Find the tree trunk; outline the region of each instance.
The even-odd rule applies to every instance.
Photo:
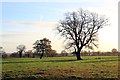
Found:
[[[22,51],[19,52],[19,56],[21,59],[22,55]]]
[[[40,57],[41,60],[43,56],[43,52]]]
[[[82,60],[80,53],[80,51],[77,51],[76,54],[77,60]]]

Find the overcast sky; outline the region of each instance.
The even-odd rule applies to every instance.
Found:
[[[58,52],[62,52],[60,51],[64,49],[64,46],[63,39],[60,38],[60,36],[56,35],[55,28],[57,24],[59,21],[60,20],[64,18],[64,13],[78,10],[80,8],[94,12],[98,13],[100,15],[105,15],[109,20],[110,25],[105,27],[99,31],[99,48],[94,50],[97,51],[111,51],[113,47],[114,48],[118,49],[118,0],[66,0],[62,1],[54,0],[49,1],[47,0],[39,0],[41,1],[34,0],[24,1],[21,0],[16,2],[13,0],[4,0],[4,2],[0,3],[0,15],[2,15],[2,19],[0,21],[1,26],[0,24],[1,29],[0,34],[1,41],[0,46],[2,46],[6,52],[12,52],[16,51],[16,46],[21,45],[19,44],[24,44],[28,50],[32,49],[33,45],[33,43],[37,40],[39,40],[45,37],[51,40],[52,44],[52,48]]]

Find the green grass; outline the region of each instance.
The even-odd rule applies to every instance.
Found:
[[[87,78],[118,78],[118,57],[116,56],[82,56],[83,60],[78,61],[77,62],[76,57],[50,57],[41,59],[37,58],[16,58],[2,59],[2,78],[5,79],[19,80],[28,79],[33,79],[44,80],[42,79],[51,80],[61,79],[64,80],[69,79],[74,80],[78,80],[82,78],[84,79]]]

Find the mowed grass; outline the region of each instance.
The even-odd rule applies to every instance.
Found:
[[[77,61],[76,58],[77,57],[46,57],[42,59],[36,58],[16,58],[2,59],[2,79],[20,80],[32,79],[39,80],[67,80],[67,79],[71,80],[75,80],[91,78],[118,78],[118,61],[119,61],[117,56],[82,56],[82,60]]]

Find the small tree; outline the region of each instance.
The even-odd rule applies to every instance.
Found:
[[[25,52],[26,47],[24,46],[26,45],[18,45],[17,47],[17,51],[19,55],[20,59],[22,57],[22,53]]]
[[[68,56],[68,53],[64,50],[60,52],[62,53],[59,55],[64,56]]]
[[[112,53],[117,53],[117,49],[114,48],[110,51],[112,51]]]
[[[49,54],[46,55],[50,57],[54,57],[58,56],[57,51],[55,50],[50,50]]]
[[[14,52],[10,54],[10,57],[18,58],[19,56],[20,55],[16,52]]]
[[[32,50],[27,50],[29,51],[25,52],[25,57],[29,57],[27,58],[33,57],[33,54]]]
[[[4,49],[2,48],[4,47],[0,47],[0,54],[1,54],[5,53]]]
[[[41,54],[40,59],[41,59],[46,52],[47,55],[47,52],[48,54],[51,49],[51,44],[50,46],[51,41],[49,39],[45,38],[44,38],[40,40],[38,40],[32,45],[34,45],[33,49],[34,48],[38,54]]]
[[[0,59],[2,57],[3,58],[7,58],[8,57],[8,53],[7,55],[6,53],[3,48],[4,47],[0,47]]]
[[[67,47],[67,49],[71,48],[75,48],[75,52],[77,59],[77,60],[81,60],[80,54],[82,49],[84,48],[82,47],[89,47],[87,48],[93,49],[93,46],[96,46],[97,48],[97,43],[95,42],[99,41],[97,39],[98,30],[100,29],[107,24],[108,20],[109,19],[107,19],[103,16],[99,16],[98,14],[94,13],[81,9],[78,10],[80,11],[66,13],[65,18],[65,19],[60,21],[59,25],[57,26],[57,30],[61,36],[65,37],[67,42],[68,42],[67,45],[66,49]]]

